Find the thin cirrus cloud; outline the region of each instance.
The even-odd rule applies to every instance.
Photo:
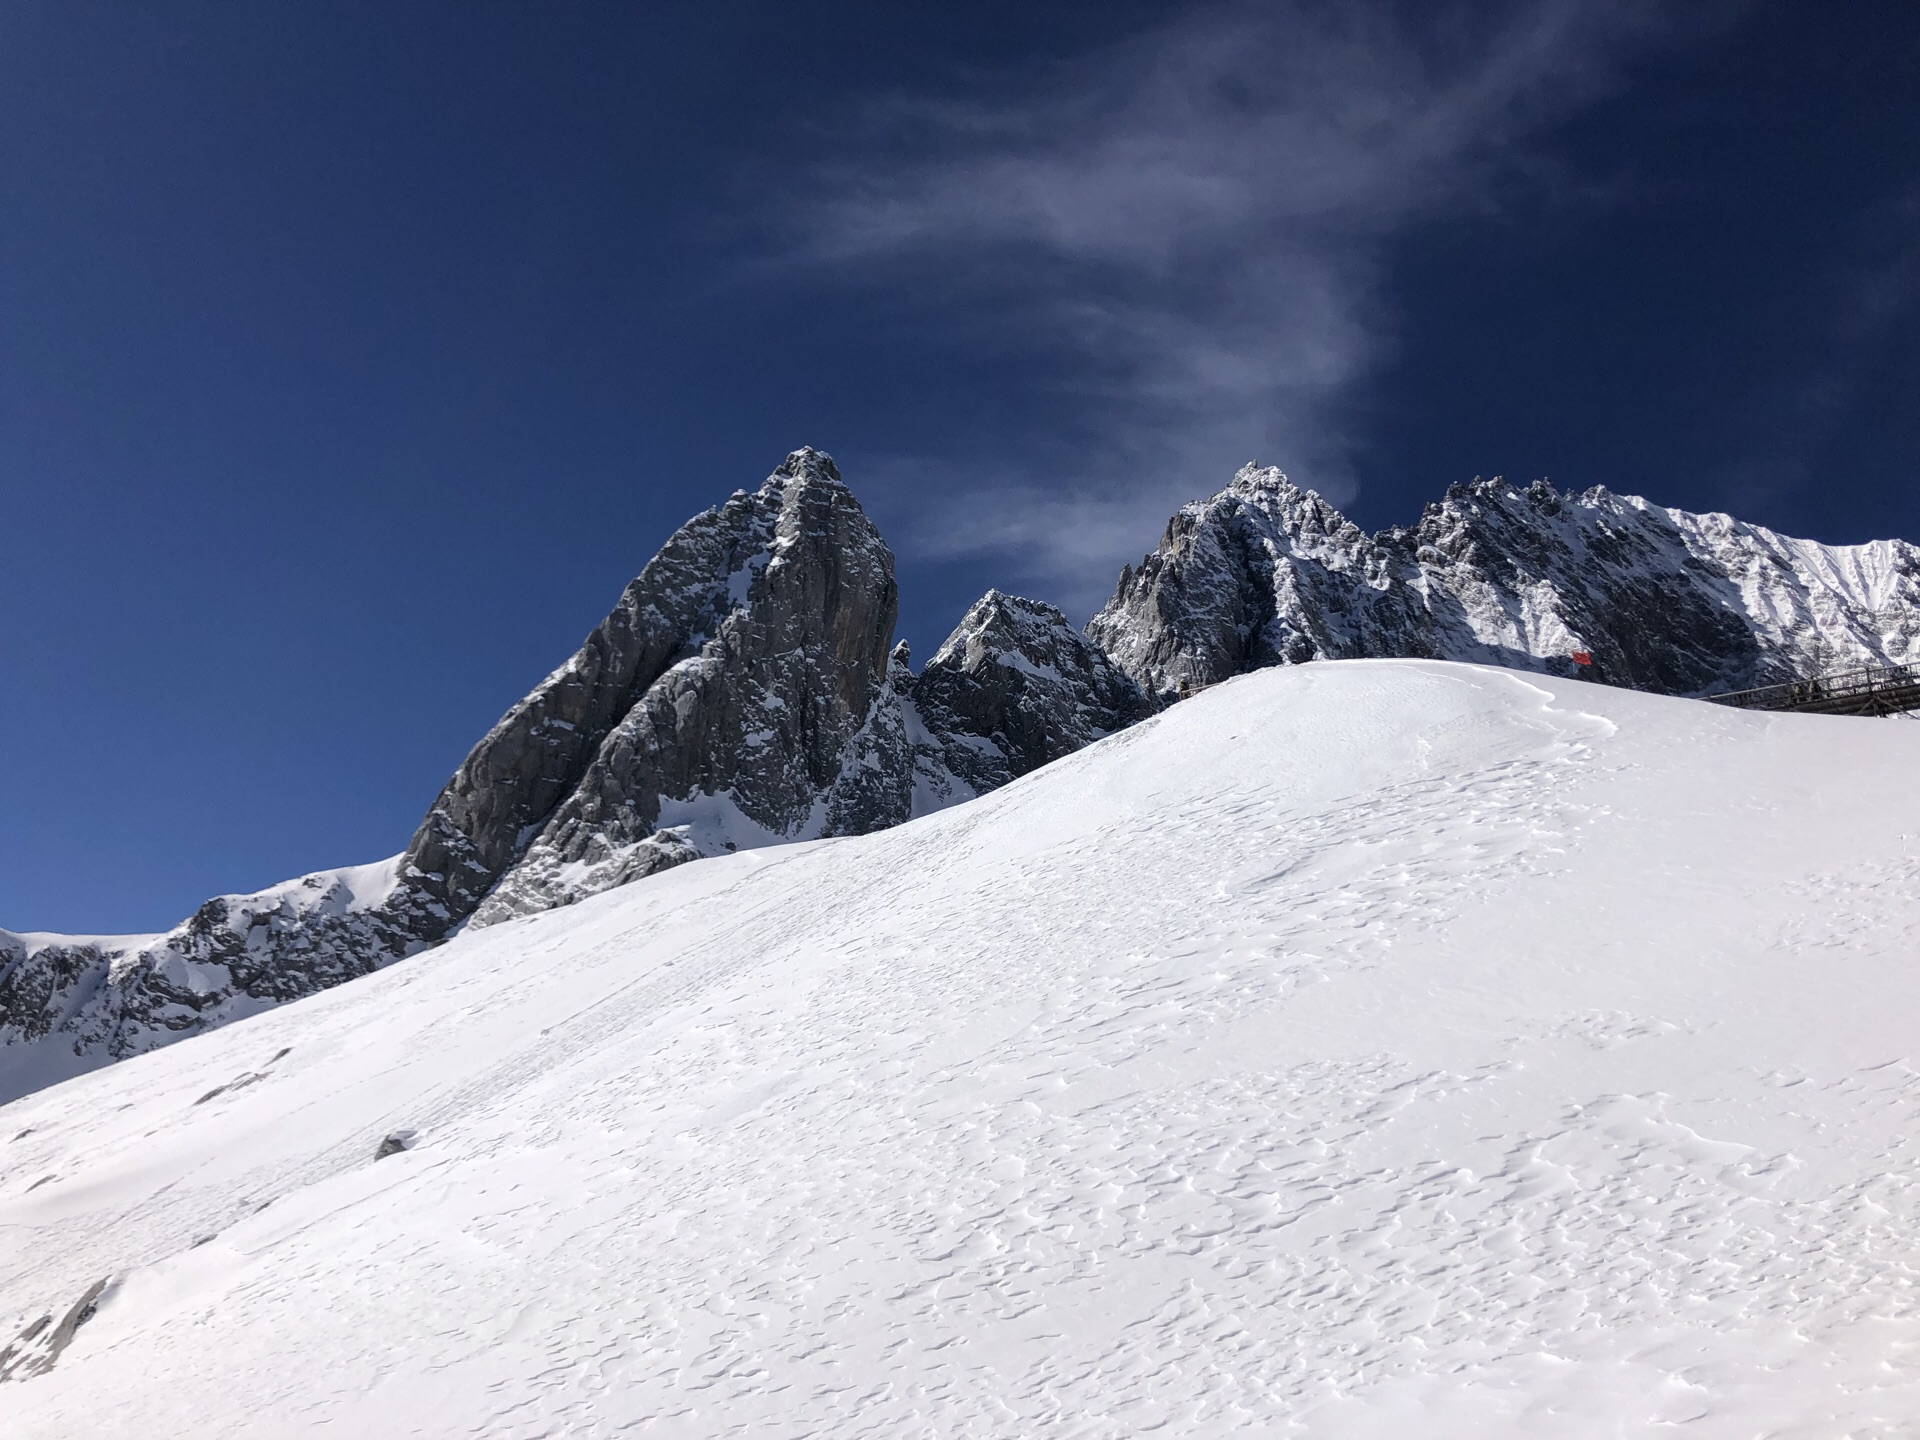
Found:
[[[988,550],[1074,609],[1091,606],[1177,504],[1217,488],[1247,458],[1281,463],[1338,502],[1355,493],[1344,412],[1352,390],[1392,345],[1392,320],[1379,298],[1382,243],[1409,221],[1444,210],[1491,206],[1514,180],[1553,183],[1551,164],[1528,148],[1546,125],[1610,89],[1617,58],[1663,33],[1647,5],[1548,0],[1513,8],[1470,7],[1474,20],[1433,23],[1426,10],[1378,4],[1226,6],[1196,10],[1044,71],[977,79],[967,95],[891,97],[870,107],[808,175],[787,258],[845,282],[915,297],[916,323],[944,343],[1005,357],[1044,400],[1026,433],[1002,436],[984,453],[897,455],[878,466],[881,491],[916,493],[908,549],[939,558]]]

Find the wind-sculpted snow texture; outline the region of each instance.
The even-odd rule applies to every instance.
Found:
[[[982,799],[875,835],[744,853],[664,872],[575,906],[487,928],[327,993],[16,1102],[0,1118],[0,1372],[0,1433],[13,1437],[429,1435],[1219,1436],[1569,1440],[1679,1433],[1711,1440],[1904,1436],[1920,1411],[1920,1320],[1912,1238],[1919,1226],[1920,726],[1744,712],[1503,670],[1413,660],[1286,666],[1232,680]]]
[[[1277,470],[1247,466],[1222,493],[1177,512],[1156,551],[1122,573],[1117,591],[1087,633],[1150,693],[1168,699],[1261,666],[1330,658],[1429,656],[1570,675],[1572,651],[1590,651],[1599,680],[1676,695],[1748,687],[1858,663],[1898,663],[1920,658],[1920,548],[1898,540],[1835,548],[1790,538],[1716,514],[1696,515],[1598,489],[1564,495],[1543,481],[1519,490],[1497,479],[1453,487],[1414,527],[1367,535],[1315,494],[1293,485]]]

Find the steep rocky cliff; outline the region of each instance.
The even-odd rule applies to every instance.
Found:
[[[1413,526],[1367,535],[1314,493],[1293,485],[1279,471],[1247,466],[1222,493],[1178,511],[1153,554],[1123,572],[1115,594],[1087,631],[1148,692],[1165,700],[1260,666],[1320,659],[1401,656],[1441,658],[1571,674],[1574,650],[1594,656],[1587,677],[1633,688],[1688,695],[1742,687],[1855,663],[1920,659],[1920,548],[1898,540],[1831,548],[1714,514],[1694,515],[1599,489],[1564,495],[1543,481],[1520,489],[1497,480],[1455,486]]]
[[[166,935],[114,938],[0,935],[0,1037],[38,1052],[0,1056],[0,1100],[32,1079],[122,1057],[357,976],[436,942],[462,923],[480,924],[574,900],[684,860],[746,845],[869,831],[905,820],[913,807],[915,758],[888,658],[898,603],[891,554],[826,455],[798,450],[761,486],[691,520],[667,542],[573,656],[518,704],[480,741],[436,799],[405,852],[389,862],[308,876],[253,895],[216,897]]]
[[[912,685],[911,699],[932,755],[930,768],[951,775],[975,794],[985,793],[1147,716],[1156,708],[1135,682],[1078,631],[1057,608],[993,590],[976,602]]]
[[[590,728],[591,758],[538,814],[515,812],[518,848],[505,875],[495,872],[473,920],[482,924],[567,903],[699,855],[780,841],[862,833],[900,822],[911,813],[911,778],[887,672],[898,601],[891,553],[824,454],[796,451],[757,494],[742,493],[683,528],[631,586],[614,616],[645,658],[624,670],[614,720]],[[462,862],[469,793],[487,802],[492,767],[469,760],[430,816],[421,836],[436,833],[450,816],[451,845],[414,843],[414,865],[444,869]],[[536,731],[547,691],[572,687],[599,663],[591,644],[502,722],[475,753],[498,751],[517,735]],[[498,848],[512,850],[503,826]]]
[[[994,788],[1147,713],[1148,701],[1057,610],[993,593],[978,603],[919,678],[892,642],[898,602],[891,553],[825,454],[796,450],[756,492],[741,492],[676,531],[574,654],[495,724],[447,782],[404,852],[388,862],[310,875],[255,894],[217,897],[165,935],[103,938],[0,933],[0,1098],[356,977],[437,942],[461,925],[481,926],[578,900],[686,860],[767,844],[870,832]]]

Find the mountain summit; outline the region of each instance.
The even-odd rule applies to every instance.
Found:
[[[1053,606],[992,591],[977,602],[917,676],[893,636],[898,602],[892,555],[827,454],[797,449],[761,484],[686,522],[645,566],[580,648],[489,730],[436,798],[404,853],[384,862],[304,876],[253,894],[215,897],[163,936],[87,937],[0,932],[0,1100],[357,977],[471,929],[572,903],[689,860],[788,842],[870,833],[996,789],[1211,684],[1254,669],[1326,659],[1431,656],[1571,676],[1574,650],[1594,657],[1582,675],[1629,688],[1685,695],[1752,685],[1850,662],[1920,660],[1920,548],[1900,541],[1831,548],[1716,515],[1695,515],[1595,489],[1577,496],[1490,480],[1455,487],[1412,528],[1369,534],[1276,470],[1246,466],[1220,494],[1183,508],[1082,634]]]
[[[1052,607],[989,593],[917,677],[893,641],[898,602],[892,554],[825,453],[795,450],[762,485],[686,522],[648,563],[577,651],[491,728],[445,785],[402,855],[373,865],[313,874],[254,894],[216,897],[166,935],[106,938],[0,933],[0,1100],[342,982],[422,950],[454,932],[564,905],[692,859],[779,843],[867,833],[993,789],[1152,711],[1143,694]]]
[[[1088,635],[1149,692],[1166,700],[1252,669],[1317,660],[1395,656],[1441,658],[1572,675],[1571,652],[1587,651],[1598,669],[1583,676],[1631,688],[1685,696],[1754,686],[1856,663],[1897,663],[1920,658],[1920,547],[1899,540],[1832,548],[1715,514],[1698,515],[1597,488],[1565,495],[1543,481],[1518,489],[1498,479],[1455,486],[1412,527],[1366,534],[1316,494],[1292,484],[1280,471],[1248,465],[1217,495],[1179,510],[1154,553],[1123,571],[1114,596],[1088,626]]]
[[[461,913],[480,925],[574,901],[703,854],[796,839],[860,833],[901,822],[910,814],[910,774],[889,738],[900,729],[887,672],[898,603],[892,555],[826,455],[805,448],[791,455],[755,493],[742,492],[683,526],[633,582],[578,652],[518,705],[481,741],[436,801],[407,855],[408,871],[445,879]]]

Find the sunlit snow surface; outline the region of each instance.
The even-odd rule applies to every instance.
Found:
[[[19,1436],[797,1436],[1830,1437],[1920,1434],[1920,1185],[1920,725],[1743,712],[1451,664],[1362,660],[1269,671],[1232,681],[983,799],[886,833],[697,862],[565,910],[491,928],[337,989],[0,1109],[0,1318],[14,1330],[117,1277],[50,1374],[0,1386],[0,1434]],[[415,1148],[375,1162],[382,1137],[406,1129]]]

